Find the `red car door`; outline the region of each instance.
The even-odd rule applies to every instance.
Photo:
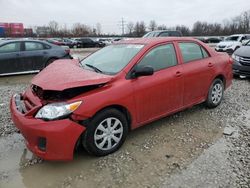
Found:
[[[191,105],[195,103],[200,102],[206,98],[208,91],[208,89],[211,83],[214,74],[213,63],[212,59],[204,48],[198,44],[193,42],[180,42],[179,45],[180,50],[182,58],[182,63],[184,82],[184,93],[183,100],[184,106],[186,106]]]
[[[143,76],[132,80],[133,87],[137,114],[137,123],[141,124],[167,114],[178,109],[182,106],[183,80],[181,73],[181,65],[179,65],[176,57],[175,50],[173,44],[165,44],[154,48],[144,56],[142,60],[136,66],[152,66],[154,69],[154,74],[150,76]]]

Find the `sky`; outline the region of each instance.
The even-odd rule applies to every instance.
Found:
[[[24,23],[25,27],[31,27],[39,25],[46,25],[50,21],[54,20],[60,24],[70,27],[75,23],[81,23],[89,25],[91,27],[95,27],[97,23],[101,23],[103,33],[115,33],[119,34],[122,32],[120,24],[123,17],[125,22],[126,23],[140,21],[144,21],[148,24],[151,20],[155,20],[158,25],[164,24],[169,27],[177,25],[184,25],[192,27],[193,23],[197,21],[217,22],[221,23],[226,19],[230,19],[233,17],[238,15],[244,11],[250,10],[250,0],[0,0],[0,22],[19,22]]]

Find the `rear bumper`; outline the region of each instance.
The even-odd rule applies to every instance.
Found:
[[[220,48],[216,47],[215,50],[218,52],[225,52],[229,54],[231,54],[235,51],[233,49],[229,48]]]
[[[60,160],[65,161],[73,159],[73,155],[76,143],[80,136],[85,130],[86,128],[68,119],[59,120],[53,121],[45,121],[37,119],[31,116],[27,116],[20,112],[20,106],[16,103],[18,103],[16,95],[11,98],[10,108],[12,120],[16,126],[20,131],[25,138],[27,147],[36,155],[41,158],[47,160]]]

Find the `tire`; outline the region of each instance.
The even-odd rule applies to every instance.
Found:
[[[128,123],[124,114],[119,111],[115,109],[110,108],[102,111],[98,113],[93,117],[88,125],[87,129],[84,134],[82,140],[83,147],[91,154],[95,155],[96,156],[104,156],[112,153],[116,151],[121,147],[125,140],[128,133]],[[109,126],[110,124],[110,128],[108,128]]]
[[[223,98],[224,94],[224,84],[222,80],[217,78],[217,79],[214,80],[211,85],[209,90],[208,95],[206,102],[206,106],[209,108],[214,108],[218,106],[221,102]]]

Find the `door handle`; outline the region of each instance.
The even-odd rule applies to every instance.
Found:
[[[213,67],[213,65],[210,61],[208,64],[208,67]]]
[[[176,77],[179,77],[183,74],[179,71],[176,72]]]

